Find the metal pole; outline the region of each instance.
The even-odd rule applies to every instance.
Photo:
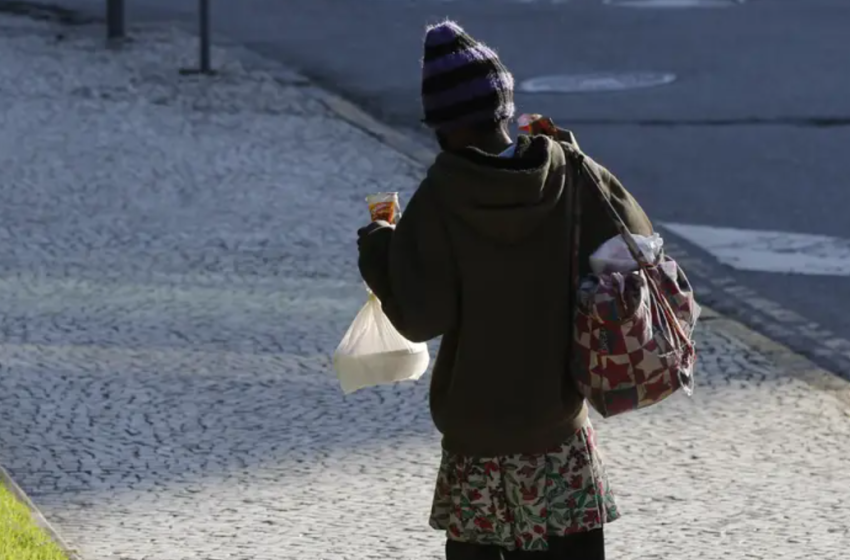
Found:
[[[211,66],[210,41],[210,13],[209,0],[199,0],[199,26],[200,48],[200,73],[209,74],[212,72]]]
[[[211,75],[215,75],[215,71],[212,69],[211,58],[210,4],[209,0],[198,0],[198,23],[199,45],[199,63],[197,67],[180,69],[181,75],[195,75],[200,74]]]
[[[107,24],[107,38],[111,40],[124,38],[125,34],[125,11],[124,0],[106,0]]]

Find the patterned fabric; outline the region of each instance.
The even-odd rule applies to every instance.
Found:
[[[447,21],[428,27],[425,38],[422,77],[422,99],[425,124],[435,129],[444,130],[468,124],[504,121],[513,117],[515,112],[514,95],[514,78],[493,50],[472,38],[456,22]]]
[[[589,421],[567,442],[544,454],[475,458],[444,452],[437,480],[430,523],[433,528],[445,531],[449,539],[487,545],[495,545],[511,550],[544,551],[548,549],[548,538],[596,529],[618,518],[619,514],[606,475],[601,455],[597,449],[594,431]]]
[[[597,411],[605,417],[655,404],[683,387],[688,394],[692,392],[695,351],[691,337],[700,309],[695,300],[691,285],[675,261],[666,256],[661,263],[636,272],[604,274],[587,278],[580,287],[576,319],[573,375],[579,390]]]

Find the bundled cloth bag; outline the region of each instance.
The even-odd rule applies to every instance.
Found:
[[[574,273],[574,314],[572,357],[572,376],[580,392],[597,412],[606,417],[654,405],[682,388],[687,395],[692,394],[694,383],[693,372],[696,356],[692,334],[700,311],[690,283],[679,265],[662,251],[663,240],[657,235],[646,237],[632,235],[605,195],[595,169],[591,167],[575,144],[565,143],[564,148],[575,169],[571,189],[573,265]],[[591,258],[592,275],[582,279],[576,278],[580,215],[578,189],[592,188],[601,198],[620,235],[603,244]]]

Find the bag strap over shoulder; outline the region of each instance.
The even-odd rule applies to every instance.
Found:
[[[589,163],[587,157],[581,150],[572,132],[564,129],[558,129],[559,135],[558,139],[568,159],[572,164],[574,168],[575,185],[574,189],[578,190],[582,174],[588,178],[599,198],[602,202],[607,214],[614,224],[636,262],[643,267],[651,266],[644,256],[632,234],[606,194],[602,180],[594,166]],[[580,196],[575,198],[580,201]]]
[[[569,166],[570,176],[566,183],[566,203],[568,228],[567,233],[567,245],[570,251],[569,275],[571,288],[568,295],[568,309],[574,310],[580,282],[580,245],[582,214],[582,198],[579,186],[580,180],[580,168],[572,159],[570,152],[571,148],[565,147],[569,145],[575,145],[575,139],[571,132],[563,131],[570,136],[568,141],[560,138]]]

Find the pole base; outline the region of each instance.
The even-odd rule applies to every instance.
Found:
[[[129,36],[124,36],[118,37],[107,37],[106,42],[106,47],[109,49],[119,49],[128,44],[132,43],[133,39]]]
[[[217,70],[212,69],[190,68],[179,68],[179,74],[184,76],[193,75],[199,75],[214,76],[218,74]]]

